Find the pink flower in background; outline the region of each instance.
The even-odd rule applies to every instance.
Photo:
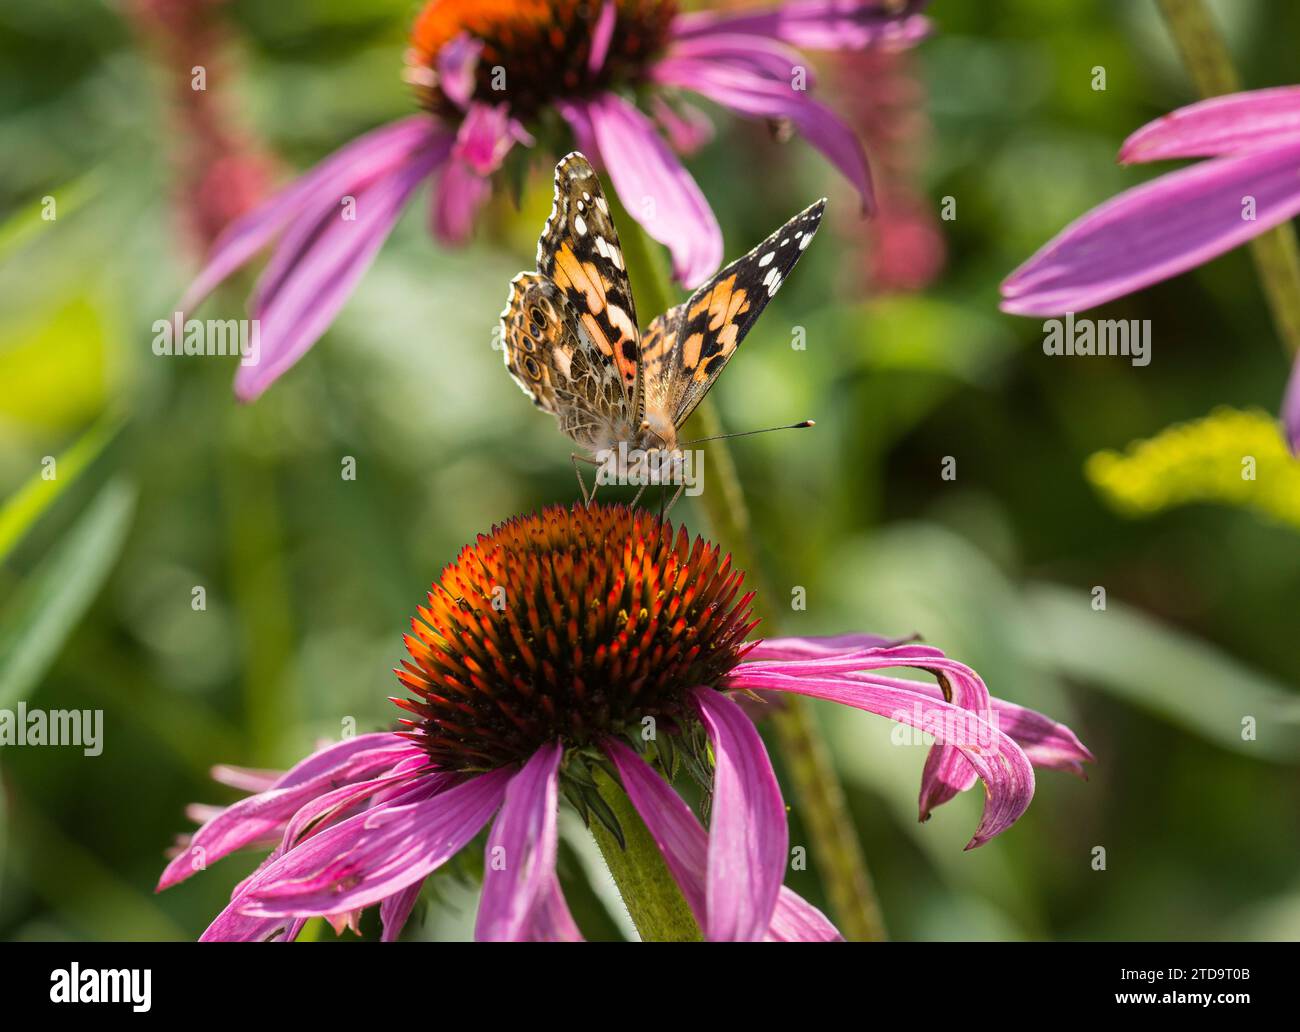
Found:
[[[425,879],[491,823],[476,933],[478,940],[575,940],[581,938],[561,892],[556,870],[559,794],[573,801],[585,818],[607,820],[586,803],[600,790],[591,771],[608,763],[642,819],[704,934],[710,940],[832,940],[840,936],[824,915],[783,885],[789,846],[785,804],[762,739],[733,695],[787,692],[826,699],[900,720],[936,737],[921,778],[921,816],[982,779],[987,799],[972,848],[1009,828],[1029,806],[1034,790],[1033,765],[1078,772],[1091,756],[1069,729],[1039,714],[992,698],[976,673],[930,646],[889,644],[868,636],[745,642],[755,625],[739,574],[716,548],[647,514],[618,506],[554,508],[502,524],[467,547],[443,573],[414,620],[399,678],[415,698],[393,700],[410,713],[406,732],[368,734],[322,749],[273,781],[264,771],[223,775],[256,793],[209,818],[164,870],[160,890],[245,845],[274,842],[269,860],[235,889],[230,903],[203,935],[204,939],[292,939],[312,915],[356,929],[362,909],[379,904],[384,939],[397,938]],[[677,767],[679,757],[713,798],[707,830],[660,772]],[[905,667],[926,671],[940,683],[915,682],[886,672]],[[497,585],[510,585],[508,606],[497,606]]]
[[[1125,163],[1192,157],[1210,159],[1128,190],[1077,219],[1011,274],[1002,284],[1003,310],[1016,314],[1057,316],[1090,308],[1165,280],[1212,259],[1300,213],[1300,86],[1243,92],[1214,98],[1181,108],[1139,129],[1124,142],[1119,157]],[[1292,372],[1283,404],[1283,419],[1291,449],[1300,454],[1300,364]]]
[[[792,125],[854,184],[868,209],[873,199],[864,150],[849,126],[810,95],[811,73],[797,48],[840,49],[909,47],[926,33],[929,24],[918,13],[925,0],[804,0],[743,12],[677,12],[676,4],[659,0],[433,0],[425,5],[414,26],[406,71],[426,111],[362,135],[224,231],[180,305],[186,312],[272,241],[278,241],[251,300],[252,316],[260,321],[261,361],[240,368],[234,389],[241,400],[253,400],[300,358],[330,325],[420,184],[432,180],[431,229],[443,242],[460,243],[471,233],[478,209],[491,194],[491,178],[517,144],[532,145],[560,115],[585,153],[605,168],[625,205],[650,236],[670,248],[676,278],[693,288],[715,271],[723,253],[721,233],[711,208],[674,151],[691,152],[708,138],[707,120],[678,95],[684,89],[741,115]],[[632,91],[648,98],[649,115],[628,98]]]
[[[175,168],[175,206],[187,238],[200,253],[206,252],[226,226],[256,206],[268,194],[275,162],[252,133],[238,123],[231,110],[231,91],[215,87],[232,79],[229,40],[219,12],[228,0],[128,0],[122,9],[156,55],[166,87],[169,118],[173,128],[169,138],[172,162]],[[194,89],[195,55],[203,54],[203,75],[211,79],[206,89]]]
[[[933,203],[922,191],[924,160],[931,131],[924,88],[913,69],[913,54],[897,49],[873,48],[841,55],[834,65],[837,83],[842,85],[843,107],[850,123],[857,127],[872,157],[878,204],[875,217],[869,222],[843,220],[846,232],[866,242],[865,282],[874,293],[914,292],[923,290],[941,274],[946,258],[946,244]],[[855,267],[851,286],[860,288],[862,276]],[[870,91],[855,88],[861,82],[871,82]]]

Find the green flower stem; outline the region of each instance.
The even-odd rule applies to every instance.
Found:
[[[789,695],[772,717],[782,756],[793,783],[798,814],[809,832],[813,859],[824,885],[840,930],[851,941],[880,941],[886,938],[881,912],[839,780],[814,723],[808,701]],[[708,444],[711,486],[701,495],[716,536],[728,545],[737,566],[745,571],[751,585],[757,590],[759,602],[775,598],[759,561],[744,493],[727,441],[718,440]],[[638,224],[615,202],[615,216],[636,296],[650,312],[664,312],[675,303],[662,253],[651,245]],[[715,404],[707,397],[696,410],[691,437],[711,437],[723,431]],[[775,609],[761,609],[769,634],[777,631]]]
[[[1223,38],[1202,0],[1156,0],[1194,86],[1203,98],[1240,91],[1240,81]],[[1276,329],[1291,354],[1300,354],[1300,251],[1292,224],[1287,222],[1254,238],[1249,245]]]
[[[702,941],[703,936],[681,892],[666,865],[651,835],[623,789],[603,769],[593,766],[592,773],[600,796],[613,812],[623,833],[625,846],[621,846],[613,834],[598,821],[591,821],[591,830],[634,924],[643,941]]]

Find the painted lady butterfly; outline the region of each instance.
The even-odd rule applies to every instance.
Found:
[[[678,447],[678,431],[708,392],[764,308],[799,259],[818,228],[824,210],[825,198],[800,213],[743,257],[726,266],[683,303],[656,317],[641,335],[617,233],[597,176],[584,155],[574,152],[563,158],[556,167],[554,205],[539,241],[536,272],[520,273],[511,283],[509,300],[501,316],[506,368],[536,406],[554,415],[561,430],[583,450],[596,455],[619,447],[670,452]],[[574,453],[574,464],[596,459]],[[589,497],[579,472],[584,499]]]

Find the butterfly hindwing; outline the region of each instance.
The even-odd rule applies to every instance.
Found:
[[[622,389],[631,403],[639,402],[638,323],[618,235],[596,173],[583,155],[574,151],[559,162],[556,169],[554,205],[538,244],[537,269],[562,290],[598,352],[615,364]]]
[[[577,443],[590,448],[620,432],[626,433],[631,419],[627,400],[615,364],[595,346],[564,291],[547,277],[537,273],[522,273],[511,282],[509,302],[501,315],[504,362],[513,379],[538,407],[555,415],[562,431]]]
[[[642,339],[643,374],[648,405],[667,414],[679,428],[703,398],[763,310],[801,256],[819,227],[825,205],[824,198],[797,215],[747,254],[726,266],[686,301],[653,320]]]

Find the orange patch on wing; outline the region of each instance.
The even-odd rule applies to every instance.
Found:
[[[583,313],[581,319],[584,327],[596,345],[604,355],[611,356],[614,352],[613,346],[594,316],[588,313]]]
[[[605,295],[598,272],[593,264],[580,262],[569,246],[565,244],[556,252],[553,279],[563,289],[571,289],[583,294],[587,310],[591,312],[597,312],[603,310],[605,303]]]
[[[711,315],[709,327],[712,331],[718,331],[727,324],[733,322],[737,316],[748,310],[747,293],[743,290],[733,291],[734,277],[729,277],[727,281],[719,287],[725,287],[725,291],[714,290],[709,310]]]
[[[696,332],[687,337],[683,345],[682,358],[683,368],[692,369],[697,365],[703,343],[703,333]]]

